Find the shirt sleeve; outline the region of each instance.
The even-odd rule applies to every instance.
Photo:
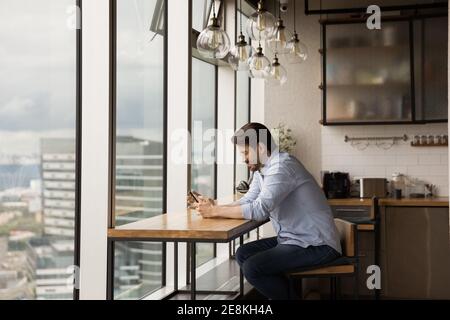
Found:
[[[252,201],[256,200],[261,190],[260,181],[261,180],[259,172],[255,172],[251,183],[248,192],[237,202],[241,205],[252,202]]]
[[[293,175],[289,174],[288,170],[281,168],[266,173],[258,196],[254,200],[242,204],[243,217],[248,220],[264,221],[269,218],[270,214],[293,190],[295,185],[293,179]]]

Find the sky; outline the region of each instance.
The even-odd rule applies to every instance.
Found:
[[[71,13],[69,9],[74,5],[75,0],[0,0],[0,160],[4,155],[16,154],[28,156],[39,152],[39,138],[44,137],[75,137],[75,118],[76,32],[67,26]],[[151,41],[154,33],[149,30],[156,0],[118,0],[118,85],[117,98],[118,126],[117,130],[119,134],[129,134],[139,131],[140,138],[161,139],[163,94],[162,78],[163,40],[161,36],[157,36]]]

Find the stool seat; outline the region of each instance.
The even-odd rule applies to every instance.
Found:
[[[289,276],[293,277],[298,276],[315,276],[328,275],[333,274],[331,275],[353,274],[355,271],[355,266],[353,265],[335,265],[337,266],[321,267],[312,270],[295,272],[289,273]]]

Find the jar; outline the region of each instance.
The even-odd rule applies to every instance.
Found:
[[[442,143],[444,144],[448,144],[448,135],[443,135],[442,139]]]
[[[437,145],[441,145],[442,143],[442,136],[439,135],[435,137],[435,142]]]
[[[420,137],[421,136],[418,135],[414,136],[414,140],[413,144],[416,145],[420,145]]]
[[[434,145],[434,136],[433,135],[429,135],[428,138],[428,145]]]
[[[405,196],[406,190],[406,176],[400,173],[394,173],[392,174],[391,189],[391,194],[394,195],[399,192],[396,190],[401,190],[402,197],[403,196]]]
[[[428,141],[427,137],[426,135],[422,135],[421,137],[421,141],[420,144],[423,145],[427,145]]]

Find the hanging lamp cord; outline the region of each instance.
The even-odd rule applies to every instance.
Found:
[[[240,16],[240,34],[242,34],[242,14],[243,16],[242,9],[242,0],[240,0],[239,4]]]
[[[216,18],[215,7],[215,0],[212,0],[212,4],[213,14],[213,18]]]
[[[294,34],[297,33],[296,24],[296,0],[294,0]]]

